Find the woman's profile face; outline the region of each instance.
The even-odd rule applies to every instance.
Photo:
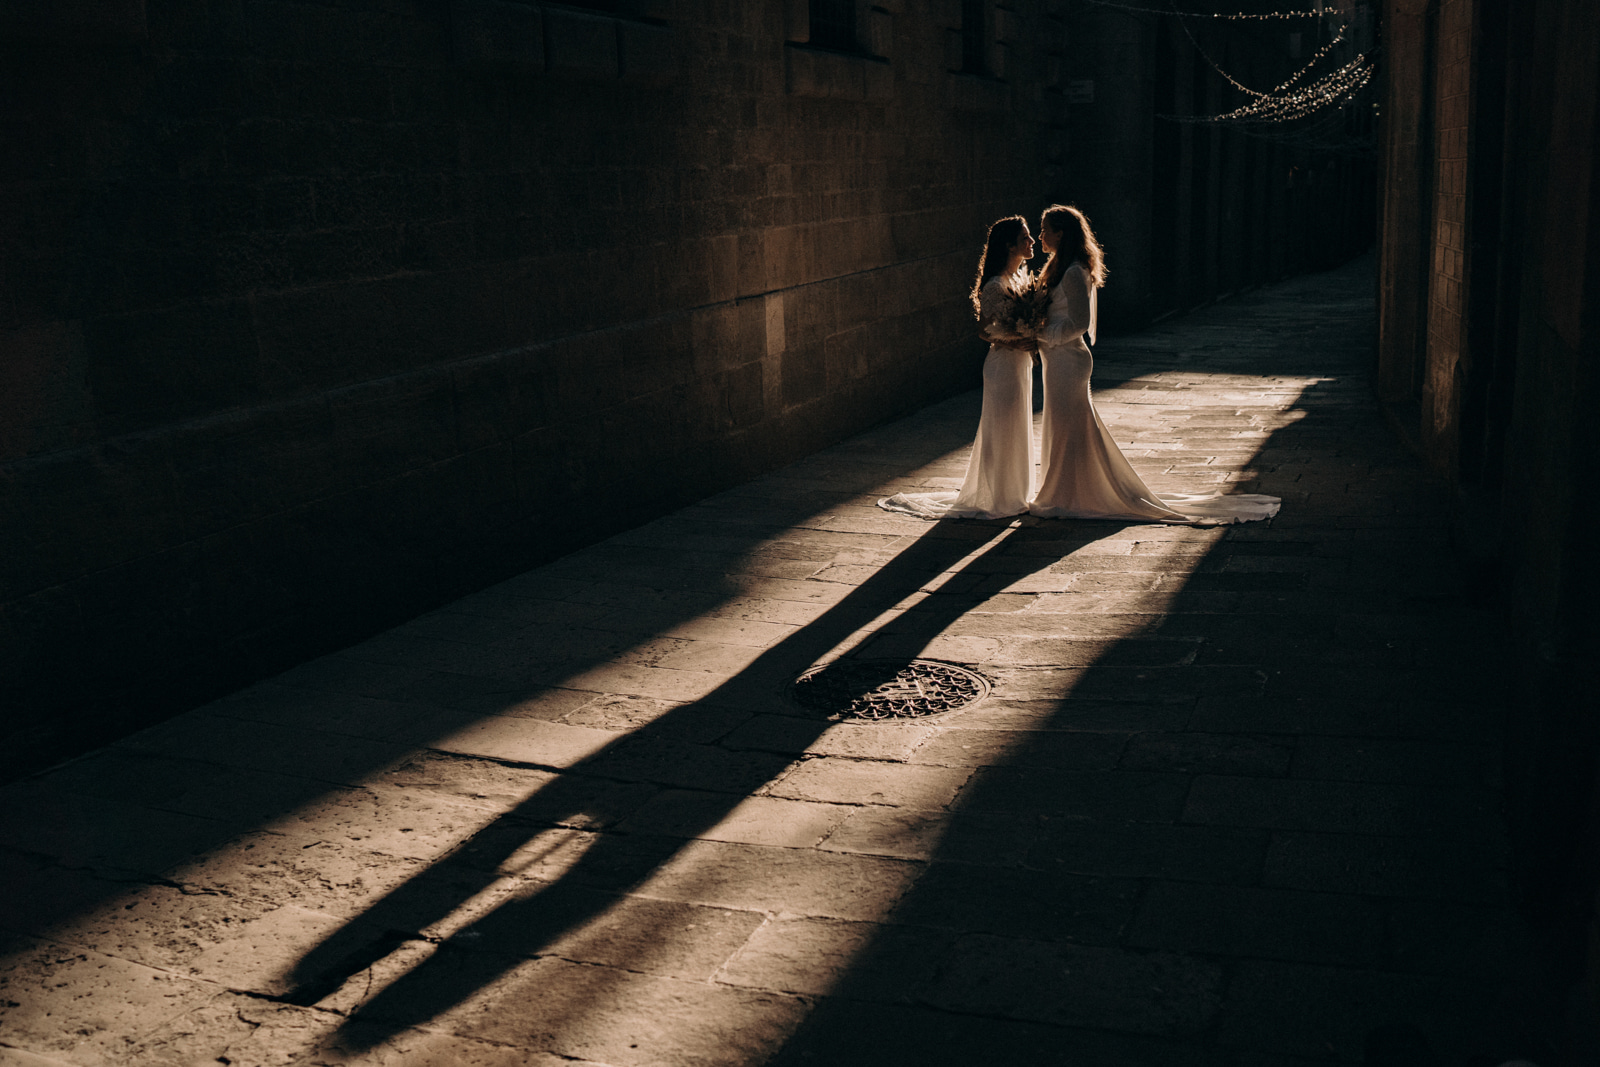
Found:
[[[1013,255],[1020,254],[1021,258],[1025,260],[1032,257],[1034,252],[1034,240],[1026,225],[1024,224],[1010,250]]]
[[[1041,225],[1041,231],[1040,240],[1046,252],[1052,254],[1056,252],[1059,245],[1060,237],[1059,231],[1055,229],[1049,221],[1045,220]]]

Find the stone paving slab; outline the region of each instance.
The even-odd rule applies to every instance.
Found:
[[[1497,629],[1461,589],[1449,559],[1446,492],[1388,437],[1364,379],[1373,327],[1369,262],[1245,295],[1099,347],[1095,391],[1102,417],[1155,489],[1269,491],[1286,500],[1273,522],[1217,529],[1061,521],[923,523],[876,509],[878,495],[960,484],[979,405],[975,392],[869,433],[0,791],[0,1065],[327,1065],[1050,1064],[1317,1067],[1359,1063],[1364,1034],[1386,1022],[1419,1025],[1452,1064],[1519,1027],[1505,976],[1516,974],[1525,935],[1508,905],[1499,807]],[[981,672],[993,690],[980,704],[922,720],[875,725],[828,722],[789,699],[788,682],[816,663],[873,656],[944,658]]]

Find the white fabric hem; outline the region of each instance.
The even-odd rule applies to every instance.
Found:
[[[1258,494],[1227,494],[1205,495],[1176,494],[1160,497],[1153,503],[1171,516],[1130,513],[1101,513],[1064,508],[1029,505],[1028,514],[1041,518],[1117,521],[1182,525],[1228,525],[1270,519],[1279,513],[1281,506],[1280,498]]]
[[[963,518],[992,520],[1013,517],[1027,511],[1026,507],[1019,505],[1015,511],[988,511],[954,506],[959,494],[954,492],[918,494],[898,494],[878,500],[878,507],[888,511],[930,521]]]

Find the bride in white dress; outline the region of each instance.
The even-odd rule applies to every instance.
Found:
[[[959,518],[999,519],[1027,511],[1031,491],[1033,460],[1032,409],[1032,366],[1034,342],[997,322],[1022,278],[1023,263],[1033,255],[1033,239],[1023,218],[1014,215],[992,223],[971,297],[980,322],[980,335],[992,342],[983,367],[983,389],[980,422],[961,490],[897,495],[878,501],[884,509],[926,519]]]
[[[1057,205],[1046,210],[1041,221],[1041,242],[1050,256],[1041,274],[1051,293],[1048,322],[1038,337],[1044,387],[1040,488],[1027,510],[1039,517],[1129,520],[1144,522],[1223,524],[1270,518],[1279,511],[1279,498],[1255,494],[1203,495],[1153,493],[1133,469],[1095,411],[1088,386],[1094,361],[1087,343],[1095,342],[1096,294],[1106,277],[1103,255],[1086,218],[1076,207]]]

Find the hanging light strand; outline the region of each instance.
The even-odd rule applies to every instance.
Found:
[[[1261,95],[1255,100],[1230,112],[1213,116],[1162,116],[1173,121],[1191,123],[1259,124],[1290,122],[1310,115],[1325,108],[1343,105],[1369,83],[1375,71],[1373,56],[1363,53],[1339,68],[1294,92],[1283,95]]]
[[[1222,13],[1179,11],[1171,1],[1166,9],[1110,0],[1082,0],[1092,6],[1138,13],[1175,16],[1198,54],[1230,85],[1254,99],[1231,112],[1210,116],[1160,116],[1172,121],[1186,123],[1218,123],[1239,126],[1295,122],[1331,106],[1341,108],[1369,83],[1375,72],[1374,55],[1362,52],[1338,68],[1311,81],[1305,79],[1346,40],[1352,24],[1350,18],[1359,0],[1341,0],[1337,5],[1317,0],[1315,9],[1256,13],[1246,12]],[[1286,80],[1265,93],[1248,87],[1228,73],[1206,52],[1188,25],[1189,18],[1225,21],[1257,21],[1325,18],[1331,16],[1345,16],[1331,38]]]
[[[1275,95],[1286,91],[1294,86],[1322,60],[1330,54],[1336,46],[1344,42],[1350,25],[1346,23],[1340,25],[1331,40],[1310,57],[1307,63],[1292,75],[1288,80],[1272,89],[1269,93],[1256,95]],[[1216,67],[1214,61],[1211,66],[1226,78],[1226,74]]]
[[[1083,2],[1096,6],[1138,13],[1177,15],[1181,17],[1233,21],[1257,21],[1322,18],[1339,13],[1331,7],[1305,11],[1287,11],[1264,13],[1250,13],[1244,12],[1228,13],[1180,12],[1167,8],[1153,8],[1122,3],[1117,0],[1083,0]]]
[[[1293,121],[1328,107],[1340,106],[1368,83],[1375,72],[1369,56],[1364,54],[1295,93],[1266,98],[1212,118],[1212,122],[1267,122],[1276,123]]]
[[[1250,88],[1229,74],[1206,51],[1189,27],[1186,16],[1174,9],[1168,12],[1175,15],[1196,52],[1229,84],[1254,99],[1241,107],[1221,115],[1180,118],[1176,121],[1224,123],[1237,125],[1292,122],[1327,107],[1342,106],[1369,82],[1374,72],[1371,59],[1365,52],[1318,79],[1302,85],[1302,81],[1346,39],[1351,23],[1342,23],[1328,42],[1320,48],[1286,80],[1265,93]]]
[[[1266,92],[1259,92],[1241,83],[1221,67],[1200,44],[1181,17],[1179,22],[1194,48],[1215,72],[1235,88],[1251,96],[1265,98],[1283,93],[1294,86],[1339,44],[1345,40],[1348,24],[1341,25],[1331,40],[1311,56],[1309,60],[1286,81]]]

